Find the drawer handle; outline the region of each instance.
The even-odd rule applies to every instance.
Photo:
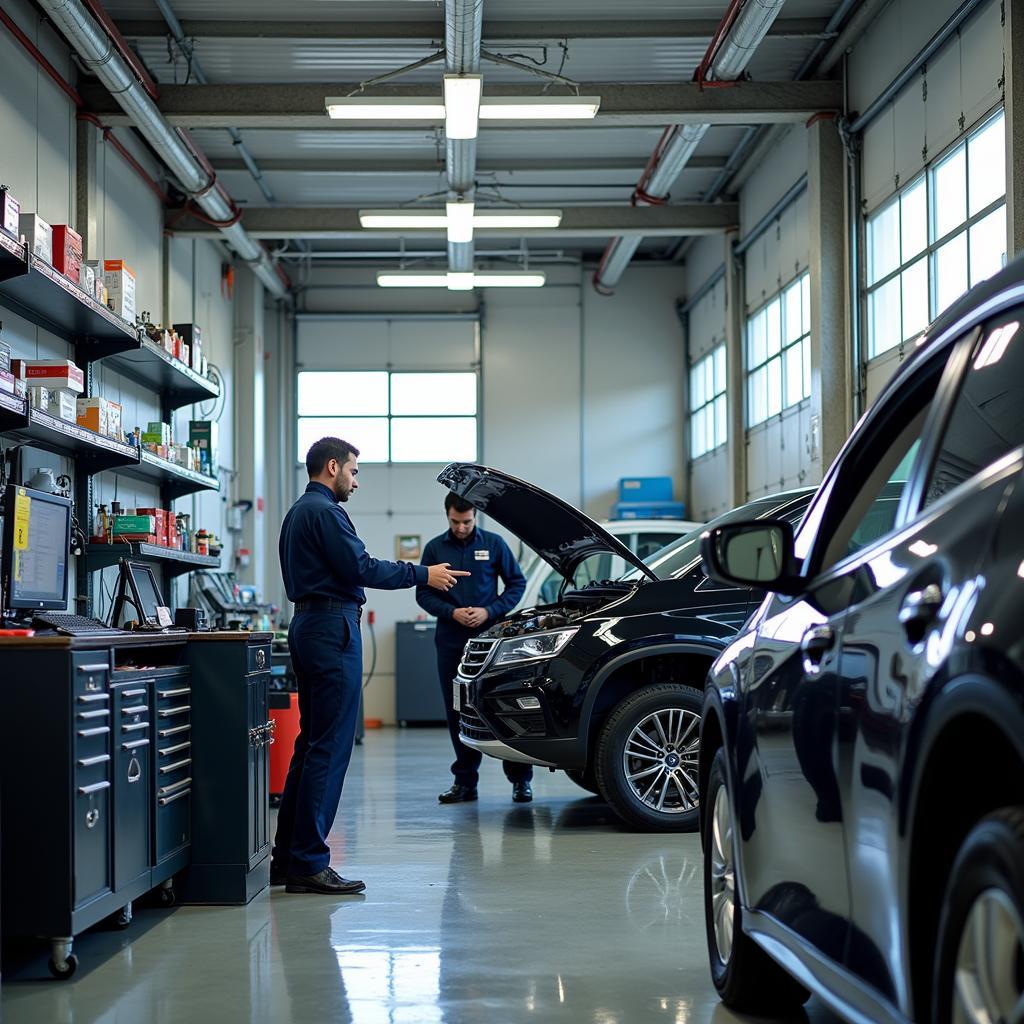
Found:
[[[86,664],[77,666],[77,673],[84,673],[105,672],[109,671],[109,664],[105,662],[103,663],[98,663]]]
[[[131,725],[122,725],[121,729],[123,733],[128,733],[150,728],[150,723],[147,721]]]
[[[79,703],[92,703],[98,701],[109,701],[109,694],[105,693],[95,693],[97,694],[79,695],[77,699]]]
[[[158,717],[169,717],[190,712],[192,706],[188,705],[184,705],[182,706],[158,711]]]
[[[189,777],[158,790],[158,796],[162,796],[170,794],[182,788],[189,786],[193,779]]]
[[[147,691],[144,687],[140,689],[126,690],[122,690],[122,697],[132,697],[146,695]]]
[[[157,731],[160,738],[165,738],[191,730],[190,724],[187,724]]]
[[[188,758],[167,766],[161,767],[159,770],[160,774],[168,774],[187,766],[192,763],[192,759]]]
[[[161,698],[168,698],[192,693],[190,687],[186,687],[177,689],[158,691],[158,696]]]
[[[158,752],[161,757],[168,756],[186,749],[190,748],[191,744],[190,742],[184,742],[173,746],[158,750]]]
[[[110,754],[103,754],[77,760],[78,767],[90,767],[99,764],[105,763],[110,761]]]
[[[109,709],[99,709],[91,711],[77,713],[76,718],[83,720],[87,720],[97,718],[102,718],[109,717],[110,713]]]
[[[110,728],[106,726],[102,727],[97,727],[88,729],[78,730],[77,735],[81,737],[92,737],[102,735],[109,734]]]
[[[188,788],[168,797],[162,797],[158,799],[159,806],[164,806],[190,794],[191,790]]]
[[[148,746],[151,741],[148,739],[141,739],[122,744],[122,750],[127,751],[131,751],[141,747]]]
[[[147,712],[149,711],[149,707],[146,705],[139,705],[135,706],[122,708],[122,716],[129,716]]]
[[[78,793],[82,795],[88,795],[108,789],[111,785],[109,781],[104,781],[85,786],[78,787]]]

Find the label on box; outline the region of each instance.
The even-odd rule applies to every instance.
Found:
[[[19,233],[20,205],[7,188],[1,188],[0,193],[0,226],[11,235],[17,237]]]

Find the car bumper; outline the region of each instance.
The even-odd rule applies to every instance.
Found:
[[[478,739],[469,737],[464,734],[460,734],[460,740],[466,746],[479,751],[483,754],[506,761],[536,765],[544,767],[555,767],[551,763],[531,757],[496,739]]]

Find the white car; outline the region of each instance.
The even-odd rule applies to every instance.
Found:
[[[692,521],[668,519],[606,520],[600,524],[606,531],[620,540],[642,560],[684,535],[701,528],[704,524]],[[525,548],[519,560],[528,584],[517,609],[558,602],[558,594],[565,581],[562,575],[529,548]],[[619,578],[632,568],[620,557],[608,552],[594,555],[583,562],[577,570],[574,581],[578,588],[594,580],[613,579]]]

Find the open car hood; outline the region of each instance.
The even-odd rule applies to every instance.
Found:
[[[590,555],[609,552],[617,555],[655,581],[657,577],[634,552],[583,513],[557,497],[531,484],[494,469],[475,464],[453,463],[446,467],[437,478],[440,483],[509,530],[532,548],[566,579],[572,582],[576,569]]]

